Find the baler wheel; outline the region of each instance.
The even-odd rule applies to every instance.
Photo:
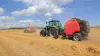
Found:
[[[79,33],[75,33],[73,36],[73,40],[76,41],[82,41],[83,39],[81,34]]]

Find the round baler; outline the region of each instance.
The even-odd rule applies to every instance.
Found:
[[[69,20],[65,23],[64,28],[64,34],[68,37],[66,38],[71,38],[75,41],[80,41],[84,39],[88,36],[88,34],[90,31],[90,29],[88,21],[82,20],[75,18],[73,18]]]
[[[36,32],[36,29],[32,27],[28,27],[24,29],[24,33],[31,33]]]

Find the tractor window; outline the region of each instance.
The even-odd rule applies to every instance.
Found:
[[[54,26],[61,26],[61,23],[57,21],[58,22],[49,22],[49,25]]]
[[[49,22],[49,25],[52,26],[53,22]]]
[[[61,26],[62,25],[59,21],[58,25]]]

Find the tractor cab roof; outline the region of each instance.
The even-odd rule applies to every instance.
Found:
[[[48,21],[51,22],[61,22],[57,20],[50,20],[52,21]]]

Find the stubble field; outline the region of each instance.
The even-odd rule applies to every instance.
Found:
[[[52,37],[40,37],[39,34],[40,30],[36,30],[38,31],[35,33],[24,33],[23,30],[0,30],[0,56],[100,56],[100,28],[91,28],[91,33],[89,35],[88,40],[84,40],[80,42],[78,42],[70,40],[62,40],[61,38],[57,39],[53,39]]]

